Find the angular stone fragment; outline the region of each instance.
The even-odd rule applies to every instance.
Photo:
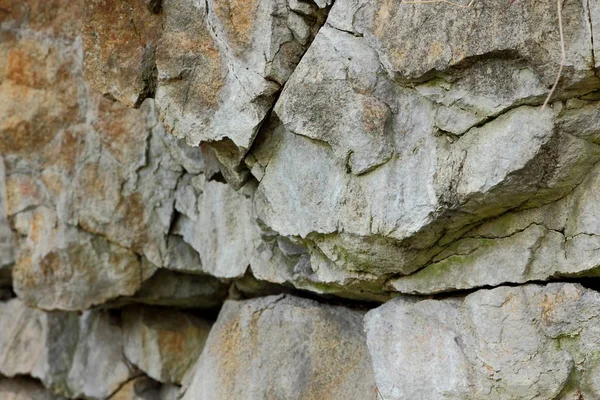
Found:
[[[0,397],[4,400],[64,400],[64,398],[53,393],[45,388],[38,382],[32,379],[28,379],[20,377],[11,379],[0,377]]]
[[[142,263],[134,253],[111,243],[100,237],[58,223],[54,214],[46,208],[39,208],[32,214],[28,229],[28,236],[13,271],[14,289],[21,299],[28,305],[48,310],[60,309],[65,310],[82,310],[104,302],[109,299],[120,296],[133,295],[154,271],[155,267]]]
[[[204,351],[195,368],[195,375],[183,399],[209,399],[213,400],[239,398],[250,399],[278,398],[293,399],[366,399],[373,395],[373,379],[370,360],[366,350],[362,328],[362,312],[339,307],[321,305],[313,301],[287,296],[272,296],[254,300],[226,302],[210,335]]]
[[[11,377],[24,374],[40,379],[45,386],[62,395],[69,397],[79,397],[106,398],[123,384],[135,375],[135,371],[129,366],[122,353],[123,342],[121,329],[106,312],[86,312],[79,316],[75,313],[56,312],[48,313],[26,307],[20,300],[14,299],[0,304],[0,324],[3,328],[0,332],[0,374]]]
[[[143,254],[156,265],[163,265],[167,250],[166,237],[168,233],[173,213],[174,192],[183,167],[172,157],[168,147],[177,145],[165,139],[166,134],[155,119],[152,102],[144,103],[143,112],[126,109],[117,104],[100,100],[98,106],[98,118],[94,124],[97,135],[88,138],[84,152],[85,161],[80,164],[73,183],[73,198],[72,211],[78,224],[88,231],[104,235],[113,242]]]
[[[545,286],[529,285],[518,287],[502,287],[491,290],[480,290],[465,297],[440,300],[422,300],[398,298],[368,313],[365,320],[369,350],[372,357],[378,389],[386,400],[418,399],[500,399],[515,398],[543,399],[596,398],[600,395],[598,377],[598,335],[600,320],[600,294],[576,284],[557,283]]]
[[[173,215],[174,191],[184,164],[189,167],[192,162],[155,119],[152,101],[146,102],[140,111],[126,109],[93,93],[82,79],[81,37],[68,26],[60,26],[70,18],[79,21],[84,2],[71,2],[63,7],[60,0],[45,3],[29,1],[27,11],[15,6],[7,6],[7,22],[0,27],[0,153],[3,159],[0,177],[0,264],[2,280],[6,280],[7,269],[18,252],[19,256],[16,278],[17,291],[29,304],[44,308],[83,309],[115,297],[133,295],[154,270],[145,271],[138,258],[139,253],[159,267],[166,263],[168,235]],[[5,217],[25,239],[12,244]],[[69,15],[58,15],[52,4]]]
[[[510,213],[489,221],[465,233],[463,238],[454,242],[433,258],[433,262],[414,274],[389,281],[391,289],[401,292],[427,294],[486,286],[494,286],[506,283],[523,283],[527,281],[549,280],[558,277],[598,277],[600,264],[600,233],[598,229],[598,203],[599,167],[595,166],[571,194],[556,202],[546,206]]]
[[[85,65],[86,78],[94,87],[104,95],[113,97],[129,107],[139,107],[146,97],[153,97],[156,85],[156,63],[155,59],[156,45],[161,33],[161,18],[152,13],[154,6],[144,6],[144,1],[134,0],[94,0],[85,3],[85,20],[82,34],[86,50]],[[110,25],[105,23],[111,21]]]
[[[196,361],[203,349],[211,327],[210,323],[192,315],[167,309],[130,307],[124,310],[122,315],[124,334],[124,353],[128,360],[154,379],[166,383],[181,383],[184,376]]]
[[[227,185],[216,181],[207,181],[203,175],[199,175],[188,180],[184,180],[177,190],[175,206],[183,215],[176,225],[176,232],[199,253],[202,264],[198,270],[221,278],[232,278],[242,276],[250,265],[252,253],[260,244],[260,230],[253,218],[252,205],[251,200]]]
[[[558,20],[556,4],[550,1],[542,3],[516,2],[510,7],[496,1],[476,1],[468,10],[448,4],[406,4],[385,0],[373,2],[357,1],[352,25],[355,31],[363,34],[370,45],[377,50],[385,68],[399,80],[422,81],[438,73],[451,75],[453,70],[486,59],[525,60],[533,72],[540,77],[545,86],[551,86],[561,60]],[[590,30],[588,3],[575,1],[563,6],[562,13],[567,55],[563,76],[564,86],[577,85],[593,77],[597,86],[598,81],[593,75],[592,36]]]
[[[380,68],[376,54],[362,39],[349,35],[340,35],[338,31],[324,26],[319,33],[319,40],[309,50],[294,72],[294,77],[285,88],[275,111],[287,129],[297,134],[329,143],[337,157],[345,162],[347,169],[357,175],[367,172],[389,160],[394,152],[389,131],[391,112],[389,106],[372,95],[377,81],[375,77]],[[319,65],[318,70],[313,67]]]

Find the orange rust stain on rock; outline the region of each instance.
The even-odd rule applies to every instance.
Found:
[[[255,18],[259,3],[257,0],[215,0],[215,12],[225,27],[230,43],[233,44],[238,55],[251,45],[254,28]]]
[[[384,0],[377,11],[373,25],[374,27],[374,33],[376,37],[381,39],[383,37],[388,33],[387,30],[390,24],[390,20],[394,15],[394,0]]]
[[[158,337],[158,342],[161,353],[166,354],[171,358],[176,358],[178,354],[182,356],[186,356],[185,335],[181,332],[172,331],[168,331],[162,330]]]
[[[219,384],[220,395],[225,395],[235,393],[235,388],[239,378],[239,373],[247,366],[241,365],[246,360],[240,355],[246,347],[244,336],[239,319],[239,315],[236,315],[233,320],[222,327],[222,332],[227,332],[227,335],[223,335],[220,342],[216,347],[217,354],[215,359],[219,360],[219,375],[221,378]],[[208,351],[215,351],[213,348]]]
[[[198,83],[198,91],[203,101],[209,106],[214,107],[217,103],[218,97],[220,90],[224,85],[225,74],[221,56],[217,49],[215,48],[213,43],[205,43],[202,49],[202,53],[205,58],[206,62],[204,65],[206,68],[202,77]]]
[[[441,43],[436,41],[437,42],[432,42],[429,47],[427,55],[427,60],[429,63],[433,63],[438,60],[443,53],[443,48]]]
[[[40,31],[53,35],[74,39],[79,33],[81,26],[81,22],[83,11],[83,5],[85,0],[27,0],[30,9],[29,16],[29,24],[31,28]]]
[[[375,99],[367,96],[362,102],[363,116],[363,127],[365,132],[373,136],[383,134],[383,128],[389,115],[389,111],[382,103]]]
[[[60,257],[56,252],[49,253],[41,259],[39,265],[40,265],[40,269],[44,277],[51,276],[55,275],[58,270],[59,270],[61,262]]]
[[[63,167],[68,172],[73,172],[80,154],[84,150],[82,133],[70,129],[66,129],[53,141],[53,145],[47,146],[44,150],[44,155],[45,159],[44,166],[46,168],[53,166]]]
[[[148,130],[145,119],[145,115],[137,110],[127,108],[120,104],[106,99],[100,99],[98,105],[98,118],[94,124],[94,127],[98,133],[102,142],[105,146],[120,164],[125,165],[136,162],[140,157],[144,157],[145,149],[145,144],[148,134]]]

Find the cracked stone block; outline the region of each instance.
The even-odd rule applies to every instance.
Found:
[[[389,289],[403,293],[428,294],[488,286],[495,286],[507,283],[521,283],[554,279],[558,277],[597,277],[600,272],[600,239],[597,221],[598,166],[595,166],[574,191],[557,202],[541,207],[507,213],[468,231],[438,254],[422,269],[410,275],[388,281]]]
[[[486,0],[474,2],[470,8],[461,8],[446,4],[404,4],[387,0],[374,1],[352,0],[353,10],[352,30],[363,35],[370,45],[376,49],[385,68],[395,79],[415,82],[422,81],[438,74],[452,76],[454,70],[475,63],[480,59],[523,60],[548,88],[554,81],[561,58],[557,5],[550,1],[541,3],[525,2],[514,2],[509,8],[504,3]],[[564,87],[583,85],[591,78],[595,82],[590,87],[597,87],[598,81],[593,72],[592,39],[588,1],[569,1],[562,5],[562,15],[565,38],[566,59],[563,75]]]
[[[133,252],[109,242],[103,238],[59,223],[54,213],[45,207],[41,207],[32,212],[29,219],[28,234],[22,247],[13,272],[13,280],[14,290],[23,301],[30,306],[48,310],[81,310],[100,304],[112,298],[136,294],[145,279],[150,277],[156,268],[140,262],[139,258]]]
[[[127,359],[150,377],[160,382],[171,384],[181,384],[185,375],[197,360],[205,345],[211,327],[211,323],[188,313],[164,309],[152,308],[128,307],[122,313],[124,340],[124,353]]]
[[[595,398],[599,397],[598,364],[598,343],[600,300],[598,292],[570,283],[553,283],[543,286],[530,284],[517,287],[504,287],[488,290],[480,290],[464,297],[430,300],[399,298],[369,312],[365,318],[368,346],[373,362],[377,387],[385,400],[477,399],[481,398],[498,399],[517,398],[546,399]]]
[[[86,54],[86,74],[94,87],[129,106],[137,106],[144,97],[155,97],[161,119],[172,133],[195,146],[202,142],[231,141],[239,154],[220,154],[225,159],[232,159],[238,164],[251,145],[259,127],[271,107],[277,93],[290,75],[318,29],[322,25],[326,12],[309,3],[293,11],[286,1],[278,0],[265,1],[212,0],[205,2],[183,0],[163,2],[160,14],[153,14],[137,0],[96,0],[86,3],[86,20],[84,24],[84,43]],[[320,8],[330,7],[321,3]]]
[[[434,256],[477,224],[519,207],[539,207],[565,196],[577,186],[600,158],[599,147],[592,141],[598,104],[587,101],[568,109],[560,102],[541,111],[540,107],[554,78],[557,48],[551,40],[557,31],[546,5],[520,5],[529,18],[492,26],[499,36],[517,31],[522,37],[508,40],[514,58],[499,48],[505,44],[497,38],[481,39],[490,33],[478,21],[441,44],[440,52],[412,64],[427,47],[422,43],[453,35],[474,11],[484,20],[503,21],[515,10],[483,2],[465,10],[444,4],[399,4],[342,0],[334,4],[327,20],[289,80],[275,106],[274,113],[245,160],[259,181],[254,203],[258,220],[281,235],[303,239],[311,250],[311,263],[335,265],[338,274],[334,282],[342,285],[354,279],[377,283],[377,276],[408,275],[429,264]],[[561,82],[562,97],[597,90],[592,67],[586,4],[568,3],[563,10],[574,46],[568,58],[570,63]],[[416,48],[414,56],[402,55],[397,43],[408,43]],[[436,24],[437,12],[461,21],[455,25],[446,22]],[[404,19],[412,30],[396,24]],[[462,37],[470,31],[475,39]],[[425,79],[430,69],[437,72]],[[429,62],[428,70],[418,70]],[[415,37],[414,30],[424,33]]]
[[[243,276],[250,264],[253,252],[260,244],[260,230],[253,217],[252,202],[243,192],[237,192],[228,185],[217,181],[207,181],[204,175],[197,175],[183,181],[177,190],[175,208],[182,214],[175,226],[175,232],[198,253],[201,263],[195,270],[213,275],[219,278],[233,278]]]
[[[120,327],[110,315],[105,312],[89,311],[82,314],[62,312],[49,313],[26,307],[19,299],[13,299],[7,302],[0,303],[0,324],[3,328],[0,332],[0,373],[5,376],[28,375],[38,379],[47,387],[58,394],[71,398],[85,397],[90,398],[106,398],[126,382],[135,376],[136,372],[128,363],[123,355],[123,335]]]
[[[370,360],[367,352],[362,325],[363,312],[340,307],[322,305],[310,300],[280,295],[245,301],[230,301],[226,302],[208,338],[205,349],[199,360],[189,387],[183,399],[209,399],[213,400],[239,398],[250,399],[278,398],[293,399],[366,399],[373,395],[374,384]]]
[[[156,62],[155,57],[157,42],[160,37],[162,26],[161,18],[153,13],[154,6],[145,6],[143,1],[135,0],[95,0],[85,2],[85,18],[82,32],[83,42],[86,49],[85,66],[86,78],[94,88],[104,95],[118,100],[129,107],[139,107],[147,97],[153,97],[156,86]],[[109,25],[104,21],[110,21]]]

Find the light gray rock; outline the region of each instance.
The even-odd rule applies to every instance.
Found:
[[[365,320],[369,350],[372,357],[378,389],[386,400],[417,399],[547,399],[598,398],[597,342],[600,307],[600,294],[576,284],[558,283],[544,286],[530,285],[481,290],[462,298],[451,298],[443,300],[422,300],[398,298],[368,313]]]
[[[163,383],[173,383],[180,384],[184,376],[197,360],[203,349],[211,327],[210,323],[192,315],[170,309],[130,307],[122,312],[124,339],[124,353],[128,360],[139,368],[152,378]]]
[[[229,185],[214,181],[207,181],[203,175],[198,175],[180,185],[177,191],[175,208],[183,215],[177,223],[175,232],[183,237],[184,241],[190,244],[194,250],[198,252],[202,263],[196,270],[222,278],[232,278],[242,276],[250,265],[253,252],[260,244],[260,230],[253,217],[252,201],[243,194],[232,189]]]
[[[420,5],[341,1],[333,5],[327,24],[320,31],[289,80],[274,109],[276,116],[265,126],[246,160],[251,172],[260,181],[254,202],[257,218],[269,228],[286,237],[301,238],[310,250],[314,281],[342,285],[358,280],[377,285],[379,276],[408,275],[432,262],[432,258],[476,224],[519,207],[538,207],[564,197],[577,186],[600,158],[599,148],[590,140],[594,128],[585,124],[595,119],[592,107],[564,111],[561,102],[544,110],[539,109],[554,74],[543,57],[554,57],[557,49],[538,57],[536,51],[552,47],[549,35],[539,47],[519,37],[511,44],[522,57],[503,56],[502,43],[495,40],[480,43],[475,41],[440,43],[440,53],[431,52],[429,61],[439,73],[436,78],[422,82],[430,71],[421,71],[390,38],[405,34],[407,42],[417,45],[412,33],[394,25],[401,8],[409,13],[401,15],[410,24],[426,19],[423,34],[434,43],[442,30],[451,35],[456,26],[430,23],[427,10],[441,9],[464,22],[471,9],[451,11],[448,4]],[[580,43],[571,52],[564,83],[583,92],[593,90],[597,85],[589,65],[591,44],[584,28],[572,27]],[[540,28],[519,20],[510,27],[526,37],[538,38]],[[549,17],[542,7],[521,6],[532,19],[543,25]],[[583,22],[588,5],[574,5],[563,13]],[[446,50],[467,60],[447,69]],[[485,19],[507,11],[496,5],[485,8]],[[317,272],[317,265],[333,265],[336,273]],[[485,34],[478,21],[473,27],[475,37]],[[547,277],[558,271],[553,266],[546,271]],[[393,32],[382,31],[382,26],[393,28]],[[499,32],[506,28],[493,25]]]
[[[321,305],[313,301],[287,296],[272,296],[254,300],[226,302],[210,335],[204,351],[195,368],[195,374],[183,399],[209,399],[213,400],[239,398],[250,399],[276,398],[281,399],[366,399],[373,395],[374,384],[370,361],[365,345],[362,324],[363,312],[337,307]]]
[[[4,400],[64,400],[64,398],[53,393],[46,389],[38,382],[32,379],[28,379],[20,377],[8,379],[9,378],[0,377],[0,397]]]
[[[597,277],[600,271],[600,254],[597,250],[600,246],[597,218],[598,210],[598,166],[595,166],[571,194],[554,203],[546,206],[508,213],[498,218],[488,221],[465,233],[462,238],[452,243],[432,259],[432,263],[412,275],[397,278],[388,282],[391,289],[404,293],[427,294],[486,286],[494,286],[506,283],[523,283],[529,281],[547,280],[558,277]]]
[[[75,313],[55,312],[49,313],[26,307],[20,300],[14,299],[0,304],[0,323],[3,328],[0,332],[0,373],[5,376],[30,375],[41,380],[43,384],[59,394],[69,397],[77,397],[106,398],[135,375],[134,369],[128,364],[123,355],[123,341],[121,329],[107,313],[99,312],[85,312],[80,316]]]
[[[141,112],[122,108],[119,104],[100,101],[98,115],[95,122],[96,134],[87,138],[82,156],[85,161],[78,165],[73,184],[73,200],[71,208],[67,208],[66,213],[70,213],[69,222],[78,224],[88,231],[103,235],[113,242],[142,254],[156,265],[164,265],[167,249],[166,239],[173,215],[174,192],[182,170],[179,160],[172,157],[171,147],[177,149],[177,142],[166,139],[167,135],[156,119],[152,102],[145,102]]]
[[[372,95],[377,82],[376,75],[380,68],[376,53],[360,38],[345,34],[328,27],[323,27],[319,32],[319,38],[311,47],[294,72],[294,77],[285,88],[276,106],[275,111],[287,129],[296,134],[328,143],[338,159],[345,163],[347,170],[357,175],[367,172],[388,161],[394,152],[389,131],[391,112],[389,106]]]

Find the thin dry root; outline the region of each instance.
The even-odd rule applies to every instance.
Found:
[[[374,386],[373,391],[375,392],[376,396],[376,400],[379,400],[380,397],[382,400],[386,400],[385,399],[379,390],[377,386]]]
[[[541,109],[544,110],[547,105],[551,99],[556,89],[561,78],[564,65],[566,61],[566,56],[564,38],[562,20],[562,7],[561,0],[557,0],[557,8],[559,25],[559,29],[561,50],[561,60],[559,69],[554,84],[551,89]]]
[[[469,4],[467,5],[463,5],[446,0],[419,0],[417,1],[401,1],[401,4],[424,4],[439,3],[443,3],[451,5],[456,7],[463,8],[469,8],[474,4],[476,0],[471,0]]]

